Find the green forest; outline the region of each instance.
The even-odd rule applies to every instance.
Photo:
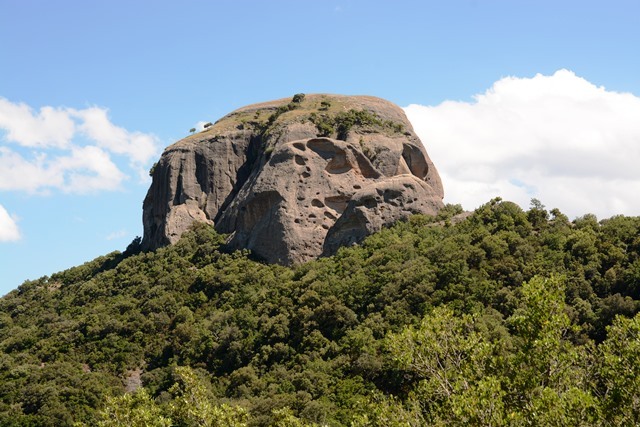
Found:
[[[458,205],[447,205],[437,217],[414,216],[367,238],[361,245],[342,249],[335,255],[291,268],[260,263],[247,252],[228,252],[224,237],[205,224],[195,225],[177,244],[153,252],[141,253],[136,240],[123,252],[114,252],[77,267],[26,283],[0,299],[0,426],[596,426],[630,426],[640,424],[640,260],[640,217],[617,216],[602,221],[588,214],[574,220],[533,200],[528,211],[511,202],[494,199],[469,214]]]

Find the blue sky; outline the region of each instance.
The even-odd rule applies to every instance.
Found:
[[[134,237],[142,234],[141,207],[149,182],[146,173],[164,147],[185,136],[198,121],[214,121],[234,109],[247,104],[304,93],[368,94],[388,99],[405,108],[444,180],[446,201],[472,209],[497,194],[526,206],[531,196],[574,217],[592,211],[602,218],[618,213],[640,216],[638,163],[640,159],[640,1],[548,1],[544,0],[390,1],[355,0],[313,1],[70,1],[0,0],[0,295],[24,282],[72,266],[114,250],[123,250]]]

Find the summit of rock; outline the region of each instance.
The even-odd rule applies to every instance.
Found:
[[[370,96],[308,95],[298,94],[291,98],[250,105],[228,114],[201,132],[193,134],[166,148],[153,172],[153,181],[143,204],[144,237],[142,244],[144,249],[150,250],[176,242],[194,221],[209,222],[220,232],[230,234],[229,244],[232,248],[247,249],[266,261],[290,265],[333,253],[341,246],[359,242],[366,236],[414,213],[434,215],[442,207],[443,189],[439,175],[402,109],[388,101]]]

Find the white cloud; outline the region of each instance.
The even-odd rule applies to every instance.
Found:
[[[0,206],[0,242],[16,241],[21,238],[20,232],[15,220],[6,210],[1,204]]]
[[[30,159],[26,159],[20,154],[5,147],[0,147],[0,191],[14,190],[21,191],[25,191],[30,193],[43,192],[47,189],[56,188],[62,188],[64,184],[64,176],[58,174],[49,164],[45,154],[36,154]]]
[[[195,126],[196,131],[199,132],[203,131],[204,129],[205,124],[210,123],[206,121],[198,121]]]
[[[460,203],[467,209],[472,209],[497,196],[514,201],[527,208],[531,198],[537,198],[550,208],[557,207],[571,217],[593,212],[601,218],[617,214],[640,215],[640,176],[637,172],[640,159],[640,98],[628,93],[613,92],[597,86],[567,70],[561,70],[550,76],[537,75],[532,78],[502,78],[483,94],[475,96],[473,102],[446,101],[437,106],[409,105],[405,111],[442,176],[447,203]]]
[[[150,161],[157,153],[156,141],[154,137],[150,135],[137,132],[130,132],[111,123],[107,115],[107,111],[100,108],[95,107],[82,110],[73,110],[73,116],[80,118],[84,122],[79,126],[80,130],[97,143],[99,147],[106,149],[114,153],[128,156],[134,164],[144,164]]]
[[[34,113],[30,107],[24,103],[14,104],[4,98],[0,98],[0,128],[7,131],[7,139],[27,147],[54,147],[63,148],[68,145],[75,132],[75,124],[65,109],[59,109],[47,106],[41,108],[39,113]]]
[[[86,146],[84,147],[72,147],[67,155],[51,157],[44,154],[37,154],[31,158],[25,158],[21,154],[4,147],[0,147],[0,191],[24,191],[28,193],[47,193],[51,190],[56,189],[68,193],[85,193],[102,190],[116,190],[126,177],[111,160],[108,154],[96,146]]]
[[[42,107],[37,114],[26,104],[16,103],[0,98],[0,191],[24,191],[32,193],[46,193],[53,189],[71,193],[83,193],[95,191],[117,189],[127,177],[123,166],[118,164],[121,158],[143,180],[148,180],[148,165],[158,153],[157,139],[153,135],[130,131],[111,123],[106,109],[95,107],[81,109]],[[9,149],[9,143],[16,145]]]
[[[66,192],[73,193],[86,193],[101,190],[114,190],[119,187],[125,176],[111,160],[108,154],[100,148],[93,146],[87,146],[74,148],[69,156],[61,157],[54,160],[52,168],[57,171],[57,176],[62,175],[66,176],[65,185],[61,189]]]

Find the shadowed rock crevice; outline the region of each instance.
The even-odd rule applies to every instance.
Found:
[[[263,144],[261,135],[250,138],[246,155],[246,161],[236,170],[235,179],[230,175],[228,175],[232,185],[232,189],[213,215],[214,224],[218,222],[221,215],[233,200],[250,177],[253,171],[255,163],[260,160],[260,148]],[[234,144],[234,154],[238,155],[237,151],[238,147]]]
[[[158,163],[143,208],[144,236],[142,246],[146,251],[176,242],[195,220],[210,223],[220,232],[229,234],[228,247],[251,250],[256,257],[267,261],[290,265],[333,253],[341,246],[360,242],[365,236],[414,213],[435,214],[442,206],[443,191],[439,175],[401,109],[387,101],[367,96],[307,95],[302,102],[280,100],[244,107],[224,117],[206,130],[188,137],[167,148]]]

